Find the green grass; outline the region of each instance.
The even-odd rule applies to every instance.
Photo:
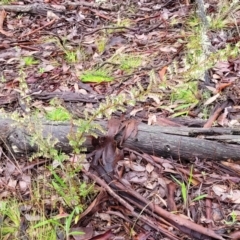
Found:
[[[44,174],[39,173],[38,177],[31,185],[31,193],[30,198],[26,201],[18,199],[13,200],[9,199],[0,202],[0,239],[19,239],[22,234],[29,239],[34,239],[43,240],[47,239],[52,240],[58,240],[57,235],[61,232],[65,239],[72,239],[71,236],[83,235],[83,232],[73,232],[71,229],[74,223],[78,222],[80,214],[85,210],[87,206],[85,203],[95,197],[96,192],[93,184],[87,184],[79,179],[80,164],[77,168],[69,165],[62,168],[52,169],[47,169],[46,167]],[[21,228],[22,220],[26,221],[27,226],[24,232],[20,232]],[[31,206],[31,208],[23,212],[25,217],[21,218],[21,210],[25,206]],[[45,208],[50,202],[51,212],[45,210]]]
[[[2,219],[0,222],[0,239],[3,239],[7,237],[13,237],[10,239],[17,239],[19,229],[21,220],[20,219],[19,203],[18,205],[17,201],[11,200],[10,200],[8,201],[1,201],[0,204],[0,218]]]

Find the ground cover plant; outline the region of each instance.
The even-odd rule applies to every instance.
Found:
[[[233,0],[159,1],[120,1],[110,0],[70,1],[54,0],[33,2],[29,1],[5,1],[0,1],[0,103],[1,107],[0,126],[0,239],[150,239],[239,239],[239,156],[239,121],[240,35],[239,31],[240,9],[238,1]]]

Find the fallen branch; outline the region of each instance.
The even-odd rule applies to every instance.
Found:
[[[131,136],[124,140],[121,147],[125,147],[134,150],[147,153],[151,155],[166,157],[171,157],[174,159],[180,159],[195,160],[196,158],[201,159],[213,160],[218,161],[231,159],[236,161],[240,159],[240,148],[238,144],[240,144],[239,138],[240,132],[240,128],[199,128],[177,127],[169,127],[151,126],[144,124],[139,124],[137,128],[137,136]],[[78,128],[69,123],[31,120],[27,123],[21,125],[8,118],[0,118],[0,138],[15,154],[19,153],[26,154],[39,151],[37,141],[33,147],[30,143],[32,136],[41,130],[44,138],[51,136],[59,141],[58,142],[55,147],[63,152],[70,153],[72,152],[68,137],[69,133],[74,134]],[[86,135],[86,140],[83,145],[88,151],[92,151],[94,149],[92,136]],[[120,130],[115,139],[119,145],[125,135],[124,130]],[[98,123],[107,131],[107,122],[102,121]],[[105,136],[100,132],[95,132],[100,137]]]
[[[45,4],[33,3],[35,4],[23,5],[0,5],[0,10],[4,10],[9,12],[26,13],[39,14],[45,16],[46,16],[48,11],[51,11],[55,13],[56,14],[64,13],[67,10],[59,8],[58,9]]]

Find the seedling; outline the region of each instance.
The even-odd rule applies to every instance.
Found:
[[[86,233],[78,231],[71,232],[71,224],[75,213],[79,214],[78,208],[76,207],[72,212],[70,215],[65,215],[61,216],[59,215],[47,220],[43,221],[40,222],[33,227],[34,229],[39,228],[45,226],[52,226],[53,230],[55,228],[59,228],[65,231],[65,235],[67,240],[71,239],[70,238],[70,236],[77,235],[83,235]],[[64,225],[59,221],[62,219],[64,219],[65,217],[65,223]]]
[[[181,182],[173,176],[171,177],[179,184],[181,188],[181,192],[184,204],[185,208],[187,205],[187,197],[188,193],[186,185],[184,182]]]
[[[229,214],[230,220],[231,221],[226,221],[225,219],[225,223],[228,225],[232,225],[235,224],[237,220],[237,216],[239,215],[235,214],[237,213],[233,211]]]
[[[65,108],[61,107],[58,107],[48,112],[47,113],[46,115],[47,119],[54,121],[66,121],[70,119],[71,118],[70,114]]]
[[[14,201],[1,201],[0,204],[0,209],[1,219],[5,221],[2,222],[1,220],[0,225],[0,233],[1,239],[8,238],[15,239],[17,238],[20,225],[20,215],[18,203]]]
[[[106,46],[107,40],[105,37],[101,37],[96,43],[96,48],[97,46],[98,51],[100,54],[104,52]]]
[[[134,69],[139,67],[140,66],[141,66],[142,61],[140,57],[130,56],[125,56],[127,57],[120,58],[120,68],[125,71],[130,72]]]
[[[110,76],[106,70],[100,69],[98,70],[92,70],[84,72],[80,77],[80,80],[83,82],[94,82],[96,83],[109,82],[113,81],[113,77]]]
[[[186,206],[187,208],[188,191],[189,193],[190,186],[192,182],[193,170],[193,165],[191,168],[189,177],[187,187],[185,183],[186,182],[181,182],[173,176],[172,177],[181,187],[181,192],[185,208]]]
[[[218,13],[214,16],[211,17],[209,23],[210,21],[210,28],[214,30],[220,30],[226,28],[229,22],[230,22],[229,17],[233,15],[232,13],[235,11],[237,11],[239,8],[239,2],[235,0],[234,0],[230,3],[227,1],[219,1],[218,6]]]
[[[171,100],[173,104],[176,100],[176,102],[180,102],[177,107],[174,108],[174,111],[179,111],[180,109],[180,112],[176,112],[174,115],[174,117],[188,113],[188,110],[186,110],[196,105],[198,102],[199,101],[196,96],[197,96],[198,88],[197,82],[190,82],[188,83],[182,83],[172,89]]]
[[[75,51],[65,51],[65,57],[67,62],[70,63],[76,63],[78,59],[77,58],[77,52]]]
[[[38,72],[41,74],[45,72],[45,70],[42,66],[41,68],[39,68]]]
[[[1,83],[5,83],[6,81],[5,77],[2,75],[0,81]]]
[[[24,64],[26,66],[31,66],[39,63],[40,62],[33,57],[34,56],[28,56],[23,58]]]
[[[141,66],[142,62],[142,57],[138,56],[136,56],[129,54],[118,54],[114,56],[108,61],[110,61],[115,64],[119,64],[120,66],[119,68],[122,70],[128,72],[126,73],[130,73],[135,69]]]
[[[56,170],[50,169],[52,173],[53,178],[54,178],[51,183],[52,186],[57,192],[61,197],[67,206],[73,208],[77,206],[79,207],[79,210],[83,211],[84,206],[80,203],[82,203],[82,199],[84,199],[88,196],[93,193],[94,189],[94,185],[89,185],[84,182],[81,182],[76,176],[76,172],[80,171],[79,170],[79,169],[74,170],[69,168],[67,173],[61,175],[57,174]]]

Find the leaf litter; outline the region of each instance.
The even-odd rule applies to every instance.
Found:
[[[96,150],[87,155],[82,164],[87,167],[76,173],[71,183],[75,185],[81,181],[96,182],[96,192],[83,199],[71,195],[71,191],[65,184],[69,178],[67,170],[80,160],[73,156],[67,161],[65,173],[60,166],[55,174],[51,172],[49,160],[38,158],[35,162],[27,163],[24,156],[17,160],[3,154],[0,169],[1,200],[17,197],[26,207],[20,211],[26,222],[37,222],[43,212],[47,220],[66,212],[64,218],[71,215],[72,206],[82,206],[82,210],[70,224],[71,239],[225,239],[229,236],[238,240],[239,208],[239,172],[231,161],[217,164],[207,160],[201,161],[197,158],[190,162],[184,162],[180,159],[164,158],[144,153],[141,148],[137,151],[122,146],[123,142],[136,135],[139,121],[150,125],[171,126],[176,127],[194,124],[207,128],[217,124],[227,127],[237,126],[239,119],[239,53],[234,47],[238,48],[239,38],[236,24],[240,16],[238,7],[232,13],[232,17],[225,16],[227,28],[208,30],[213,51],[226,56],[220,60],[213,60],[209,69],[210,81],[203,82],[198,79],[189,79],[199,82],[192,88],[184,78],[193,67],[194,47],[190,48],[191,38],[194,34],[189,27],[198,23],[190,18],[195,15],[195,5],[186,1],[131,1],[127,3],[116,1],[74,1],[65,1],[55,0],[42,2],[38,5],[25,1],[13,2],[4,9],[0,4],[0,60],[1,64],[0,105],[7,112],[15,112],[22,115],[27,111],[20,99],[29,97],[30,110],[37,109],[41,111],[51,108],[50,101],[55,98],[61,99],[68,111],[77,117],[82,117],[84,108],[97,109],[106,96],[114,97],[122,93],[129,95],[135,86],[146,88],[153,82],[148,95],[143,99],[138,99],[135,106],[127,105],[125,114],[114,112],[112,115],[125,120],[109,122],[108,135],[96,140]],[[214,18],[221,5],[215,1],[205,1],[207,5],[206,12]],[[44,211],[34,203],[33,189],[37,184]],[[120,146],[116,144],[115,137],[124,128]],[[59,229],[54,239],[64,239]],[[48,195],[54,181],[55,190]],[[187,115],[186,119],[178,117],[172,118],[168,117]],[[57,187],[56,181],[61,186],[63,193]],[[26,227],[25,231],[30,235],[30,228]],[[69,199],[65,200],[64,195],[69,195]],[[22,82],[24,78],[26,82],[26,87]],[[4,208],[0,206],[2,216]]]

